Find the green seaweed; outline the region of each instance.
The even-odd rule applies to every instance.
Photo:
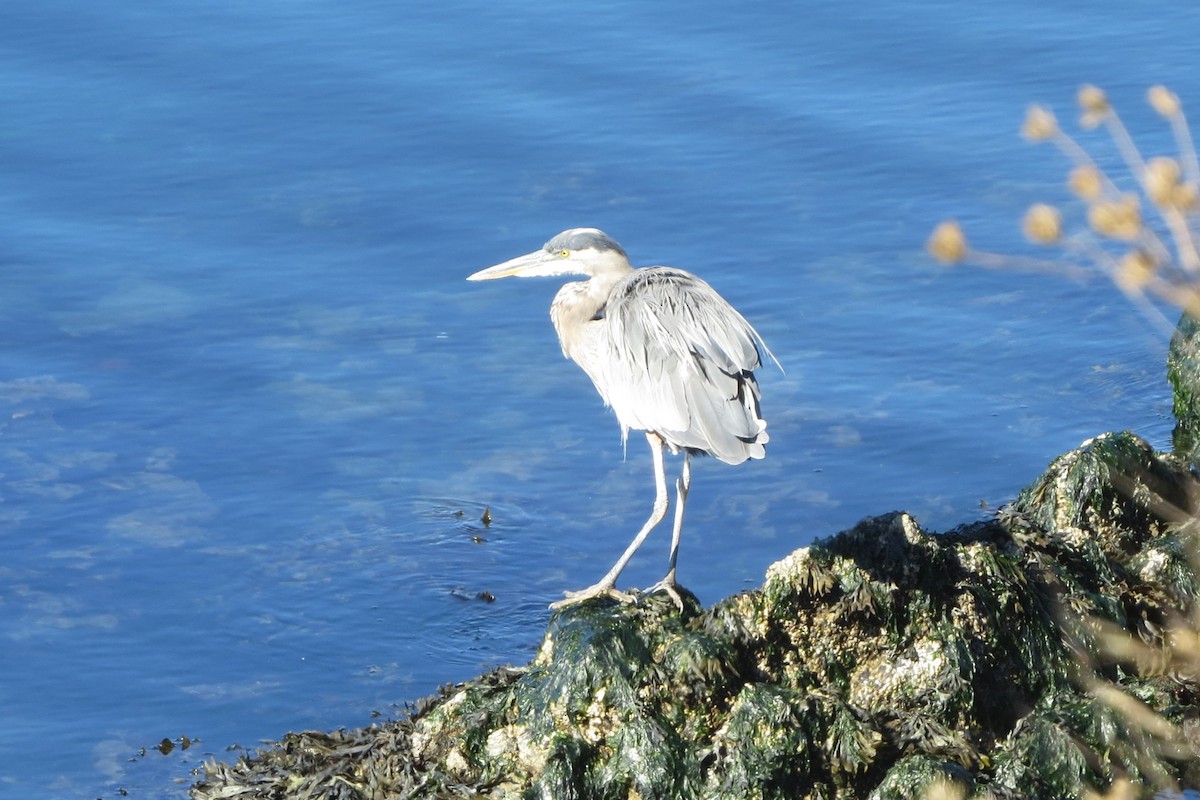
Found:
[[[762,587],[703,608],[685,591],[683,611],[663,595],[642,596],[630,604],[597,599],[553,613],[536,657],[526,667],[501,669],[443,690],[402,718],[355,731],[294,734],[234,764],[211,762],[191,793],[196,800],[310,797],[343,800],[470,797],[576,800],[779,798],[847,800],[921,797],[933,785],[949,786],[961,796],[1072,798],[1125,777],[1162,789],[1196,786],[1184,738],[1161,741],[1121,710],[1139,702],[1170,732],[1194,724],[1195,672],[1140,667],[1143,657],[1106,655],[1104,630],[1116,630],[1153,652],[1166,652],[1168,626],[1195,616],[1200,587],[1193,558],[1196,533],[1186,520],[1198,483],[1190,465],[1124,432],[1097,437],[1058,459],[998,517],[935,536],[903,512],[874,517],[773,564]]]

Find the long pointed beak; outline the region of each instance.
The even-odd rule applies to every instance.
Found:
[[[527,277],[548,274],[537,269],[548,263],[557,259],[554,255],[543,250],[538,250],[509,260],[497,265],[479,271],[467,277],[468,281],[481,281],[513,276]]]

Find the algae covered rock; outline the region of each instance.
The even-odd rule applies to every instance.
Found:
[[[1167,374],[1173,390],[1173,404],[1175,417],[1177,421],[1173,435],[1173,443],[1176,454],[1196,464],[1200,455],[1200,323],[1190,314],[1184,313],[1177,326],[1171,341],[1167,364]]]
[[[1155,787],[1188,786],[1187,764],[1196,752],[1182,732],[1195,725],[1196,673],[1146,662],[1144,654],[1168,650],[1176,621],[1191,618],[1200,589],[1190,556],[1194,543],[1189,520],[1197,484],[1184,460],[1156,452],[1130,433],[1099,436],[1061,458],[998,517],[935,536],[903,512],[869,518],[847,531],[793,553],[770,567],[763,586],[703,608],[687,594],[682,612],[665,596],[644,596],[631,606],[599,599],[554,613],[536,656],[526,667],[503,669],[442,691],[407,718],[337,734],[300,733],[235,764],[209,763],[205,780],[191,789],[196,800],[234,797],[407,798],[462,797],[611,800],[634,798],[758,798],[1075,797],[1124,777]],[[1138,709],[1162,724],[1148,728]]]

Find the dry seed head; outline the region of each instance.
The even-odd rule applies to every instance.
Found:
[[[1161,85],[1155,85],[1148,90],[1148,100],[1151,106],[1163,117],[1170,118],[1178,116],[1181,112],[1181,105],[1177,95]]]
[[[1086,128],[1096,127],[1111,111],[1111,107],[1105,93],[1099,88],[1089,84],[1081,87],[1077,95],[1077,101],[1083,113],[1081,117],[1081,124]]]
[[[1108,100],[1104,91],[1093,85],[1085,84],[1079,90],[1077,96],[1077,100],[1082,111],[1101,114],[1109,112],[1110,106]]]
[[[961,226],[954,220],[946,220],[939,224],[934,230],[927,243],[927,251],[936,259],[943,264],[950,265],[960,262],[967,256],[967,242]]]
[[[1157,157],[1148,162],[1145,175],[1145,190],[1150,199],[1160,206],[1168,206],[1174,203],[1176,190],[1179,185],[1180,173],[1179,165],[1174,159],[1167,157]]]
[[[1198,195],[1196,185],[1191,183],[1179,183],[1174,188],[1169,205],[1186,213],[1196,212],[1200,208],[1200,202],[1198,202]]]
[[[1023,220],[1023,230],[1026,237],[1033,242],[1040,244],[1052,244],[1057,242],[1061,239],[1062,231],[1062,222],[1060,213],[1053,206],[1038,203],[1030,207]]]
[[[1145,286],[1154,278],[1157,268],[1157,264],[1149,254],[1139,249],[1128,252],[1118,263],[1114,278],[1115,282],[1121,290],[1127,293],[1141,293]]]
[[[1073,169],[1069,176],[1068,185],[1072,192],[1082,199],[1088,201],[1094,201],[1103,195],[1103,178],[1098,168],[1091,164],[1082,164]]]
[[[1111,107],[1104,91],[1093,85],[1086,84],[1079,89],[1077,96],[1077,100],[1081,110],[1087,113],[1102,115],[1110,111]]]
[[[1136,240],[1141,231],[1141,222],[1140,209],[1136,196],[1127,194],[1120,201],[1104,201],[1093,204],[1088,211],[1088,222],[1097,233],[1110,238],[1126,241]]]
[[[1031,105],[1028,109],[1021,130],[1022,136],[1031,141],[1042,141],[1050,139],[1058,134],[1057,122],[1052,112],[1040,105]]]

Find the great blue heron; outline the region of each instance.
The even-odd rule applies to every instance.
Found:
[[[616,589],[617,578],[652,529],[664,518],[668,505],[663,446],[682,455],[668,572],[650,591],[664,590],[682,607],[676,580],[676,564],[693,454],[709,454],[731,465],[764,456],[768,436],[760,408],[760,392],[753,371],[762,364],[762,353],[771,354],[755,328],[707,283],[686,271],[662,266],[634,269],[621,245],[595,228],[576,228],[559,233],[539,250],[472,274],[467,280],[480,281],[512,276],[525,277],[581,275],[587,279],[564,284],[556,295],[549,311],[564,353],[587,373],[606,404],[614,409],[625,439],[630,428],[645,431],[655,468],[656,495],[652,513],[618,561],[600,581],[551,605],[557,607],[605,595],[629,602],[633,597]]]

